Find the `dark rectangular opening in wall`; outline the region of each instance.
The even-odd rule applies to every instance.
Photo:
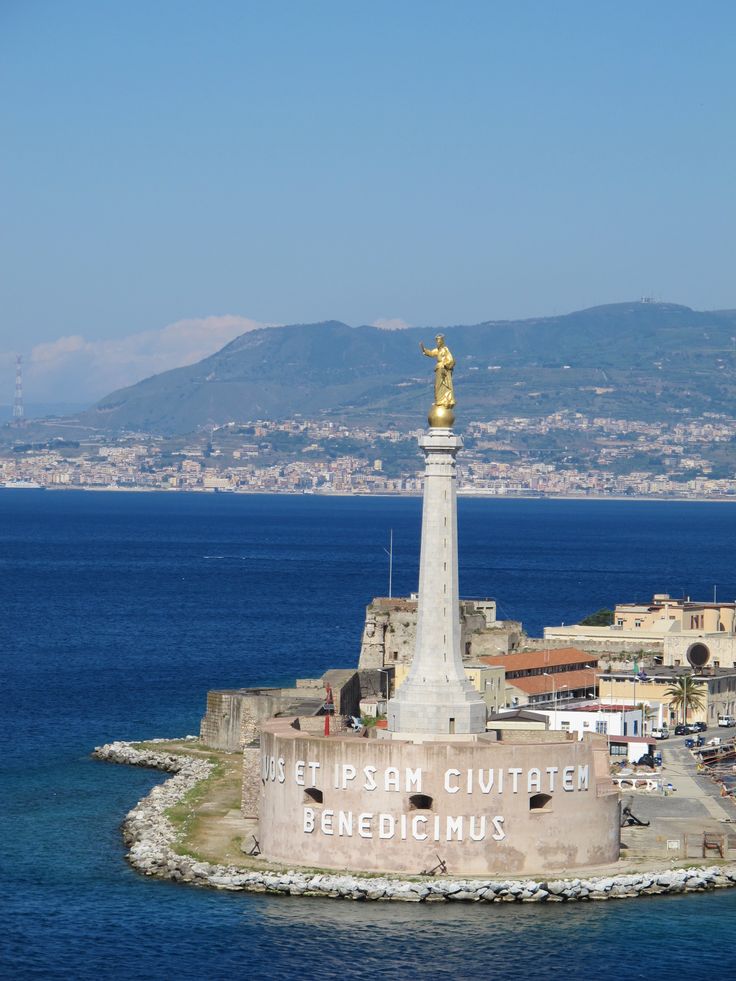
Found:
[[[546,810],[550,809],[552,799],[550,795],[540,793],[532,796],[529,800],[529,810]]]
[[[410,796],[409,801],[409,810],[431,810],[433,805],[433,797],[423,794],[415,794]]]

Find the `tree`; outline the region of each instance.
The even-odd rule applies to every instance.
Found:
[[[705,708],[706,700],[706,685],[697,681],[689,674],[684,674],[678,676],[670,687],[666,690],[665,694],[670,697],[670,704],[675,708],[676,712],[682,709],[683,723],[687,725],[687,713],[689,708],[699,712]]]
[[[591,614],[584,619],[580,621],[580,625],[591,626],[609,626],[613,624],[614,620],[614,612],[607,608],[602,608]]]

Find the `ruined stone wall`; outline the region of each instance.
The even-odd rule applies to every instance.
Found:
[[[293,693],[288,691],[284,696],[281,689],[268,689],[260,690],[237,689],[209,691],[207,695],[207,711],[200,724],[200,737],[205,745],[230,752],[240,751],[246,744],[258,737],[262,724],[295,701]],[[298,692],[305,698],[311,694],[307,689]]]
[[[361,695],[361,688],[359,675],[357,671],[333,670],[325,673],[323,677],[324,683],[331,685],[336,715],[358,715]]]
[[[325,682],[332,685],[336,714],[359,714],[361,687],[358,671],[350,669],[336,669],[328,672],[319,680],[308,679],[292,688],[214,690],[207,693],[207,711],[200,724],[200,737],[205,745],[230,752],[240,751],[260,735],[262,724],[280,713],[299,711],[304,717],[319,712],[324,702]]]
[[[207,709],[200,725],[200,738],[205,745],[230,751],[241,749],[242,739],[241,733],[243,700],[241,693],[237,690],[215,690],[207,692]]]
[[[397,599],[377,599],[367,606],[362,636],[359,663],[360,669],[379,668],[396,664],[407,664],[413,660],[416,638],[417,604],[415,600]],[[484,608],[477,610],[472,600],[460,600],[461,653],[464,660],[474,660],[480,657],[504,654],[517,649],[525,639],[521,623],[516,621],[498,621],[494,619],[495,609]]]

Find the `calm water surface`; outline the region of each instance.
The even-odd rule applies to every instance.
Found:
[[[2,687],[3,776],[0,970],[10,978],[299,978],[325,974],[337,978],[527,978],[540,973],[552,978],[733,978],[736,974],[732,924],[736,914],[736,890],[710,895],[555,907],[389,906],[216,893],[146,880],[127,869],[118,829],[123,814],[161,778],[159,774],[91,762],[88,751],[101,741],[196,733],[207,688],[280,682],[356,663],[364,607],[373,595],[386,594],[388,529],[394,528],[394,592],[403,595],[417,587],[420,500],[67,493],[0,491],[0,609],[2,613]],[[736,506],[688,503],[460,500],[461,590],[466,596],[496,596],[501,616],[519,618],[533,634],[546,624],[574,621],[605,604],[648,597],[655,591],[736,597]]]

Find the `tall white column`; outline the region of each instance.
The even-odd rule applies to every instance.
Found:
[[[457,534],[456,455],[463,442],[451,429],[432,428],[418,439],[425,456],[425,469],[416,644],[414,657],[408,676],[388,705],[388,728],[390,732],[410,734],[464,734],[485,732],[486,708],[483,699],[467,678],[463,669],[460,640]]]

